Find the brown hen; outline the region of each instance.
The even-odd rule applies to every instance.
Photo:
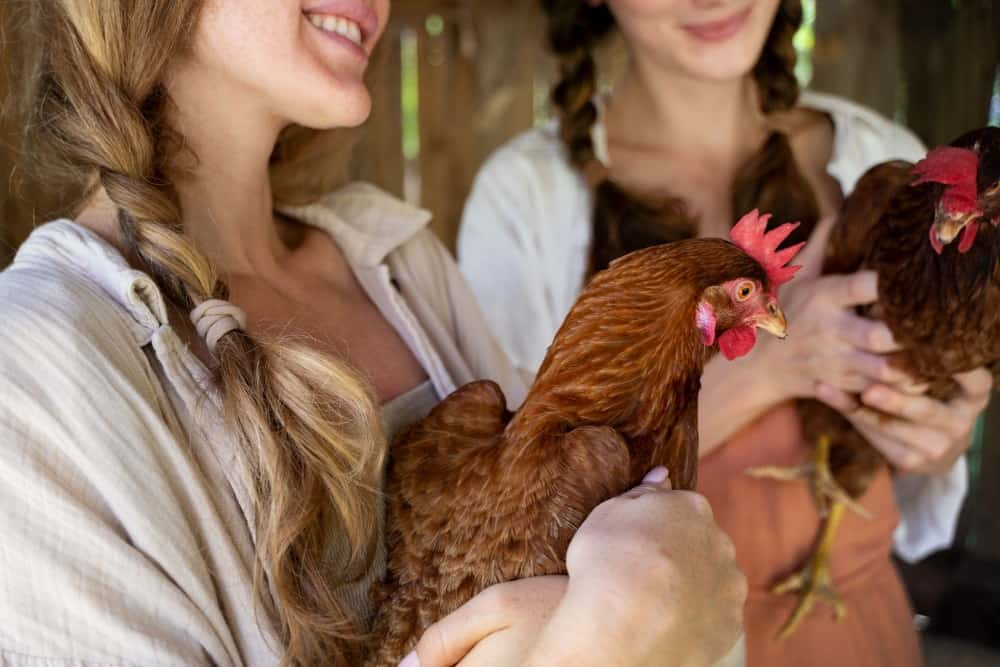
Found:
[[[960,392],[953,375],[984,366],[993,367],[995,378],[1000,372],[1000,128],[984,128],[964,135],[947,147],[935,149],[917,165],[896,160],[875,166],[863,176],[843,206],[838,224],[832,232],[822,272],[832,274],[869,270],[878,272],[878,302],[858,309],[860,315],[885,321],[902,350],[892,355],[892,365],[928,387],[927,396],[946,402]],[[755,476],[781,479],[808,478],[823,520],[815,552],[805,568],[775,585],[773,593],[798,592],[800,601],[778,636],[789,636],[818,600],[833,605],[837,619],[847,613],[832,585],[829,566],[830,549],[845,508],[865,514],[857,502],[886,461],[840,413],[819,401],[800,401],[799,412],[805,437],[816,445],[812,462],[796,468],[765,467],[750,471]]]
[[[675,488],[693,489],[697,464],[697,402],[702,368],[717,346],[730,358],[750,352],[759,327],[783,337],[786,325],[774,292],[798,267],[785,266],[798,249],[775,250],[796,225],[785,225],[765,234],[767,217],[753,212],[732,229],[733,243],[719,239],[689,240],[643,250],[622,258],[591,281],[562,325],[519,412],[511,414],[499,386],[489,381],[474,382],[457,390],[392,444],[387,489],[387,570],[368,665],[395,666],[429,626],[492,584],[526,577],[565,573],[565,553],[575,531],[594,506],[636,484],[654,466],[667,465]]]

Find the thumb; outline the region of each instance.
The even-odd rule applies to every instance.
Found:
[[[641,483],[622,494],[621,497],[626,498],[637,498],[654,491],[667,491],[672,490],[672,486],[668,469],[662,466],[659,466],[650,470],[643,479]]]
[[[491,602],[495,598],[493,589],[487,589],[447,616],[428,627],[421,637],[414,651],[404,658],[398,667],[450,667],[458,663],[485,637],[503,628],[506,623],[498,605]]]
[[[817,223],[806,245],[793,261],[803,267],[796,277],[813,278],[820,275],[830,235],[838,219],[834,216],[828,216]]]

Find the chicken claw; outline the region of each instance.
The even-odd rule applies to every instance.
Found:
[[[835,501],[823,526],[815,553],[804,568],[776,584],[771,590],[772,594],[799,593],[799,602],[789,618],[779,631],[776,639],[783,640],[791,636],[801,622],[812,609],[816,601],[825,602],[833,608],[835,619],[839,622],[846,617],[846,608],[834,588],[829,564],[831,547],[845,508],[841,503]]]
[[[825,518],[829,513],[831,506],[839,503],[865,519],[871,518],[871,514],[844,491],[834,478],[829,466],[830,438],[824,435],[820,437],[814,450],[812,461],[798,466],[761,466],[749,469],[745,472],[752,477],[759,479],[773,479],[783,481],[791,481],[804,478],[809,480],[813,496],[820,516]]]

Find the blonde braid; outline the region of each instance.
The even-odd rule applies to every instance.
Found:
[[[378,482],[386,449],[370,385],[342,362],[300,344],[254,335],[238,329],[223,335],[215,348],[215,377],[222,396],[225,421],[243,453],[256,510],[257,558],[255,577],[259,603],[276,612],[285,648],[284,664],[305,665],[347,662],[356,655],[363,633],[337,601],[337,588],[366,574],[375,555]],[[178,195],[166,171],[179,143],[166,124],[169,100],[161,82],[171,54],[183,49],[200,4],[197,0],[143,0],[121,1],[37,0],[39,24],[49,38],[37,86],[34,128],[40,141],[52,148],[66,166],[91,173],[116,206],[126,251],[152,275],[170,303],[187,312],[209,299],[227,299],[229,290],[209,261],[184,233]],[[331,554],[339,536],[349,545],[347,562],[331,565]],[[276,597],[273,606],[266,593],[269,587]]]

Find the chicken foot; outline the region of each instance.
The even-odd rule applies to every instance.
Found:
[[[758,479],[773,479],[783,481],[791,481],[804,478],[808,480],[817,509],[821,517],[827,517],[832,506],[838,504],[865,518],[871,518],[871,514],[852,498],[836,481],[829,467],[830,440],[829,436],[824,435],[819,438],[813,453],[813,460],[799,466],[761,466],[748,469],[746,474]]]
[[[846,607],[839,597],[834,587],[830,570],[830,554],[833,542],[844,512],[845,506],[835,500],[823,524],[816,549],[805,567],[773,586],[771,592],[778,595],[794,592],[799,594],[799,601],[789,618],[778,632],[777,639],[784,640],[791,636],[802,621],[809,613],[817,601],[825,602],[833,608],[835,618],[838,622],[846,618]]]

